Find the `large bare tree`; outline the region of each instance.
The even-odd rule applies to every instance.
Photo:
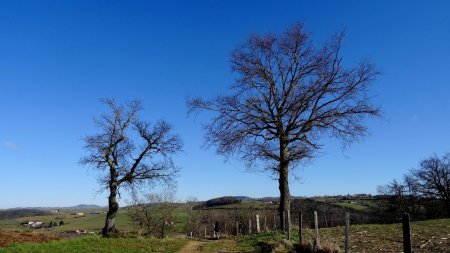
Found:
[[[316,46],[301,24],[295,24],[280,34],[252,35],[245,43],[234,50],[231,56],[232,69],[238,76],[231,88],[230,94],[219,96],[214,99],[195,98],[188,100],[188,111],[209,110],[217,113],[206,126],[206,143],[217,146],[218,153],[227,156],[237,154],[253,168],[262,162],[268,170],[276,176],[279,182],[280,200],[279,212],[281,218],[284,211],[288,211],[290,207],[289,172],[302,161],[313,158],[318,150],[322,149],[324,136],[331,136],[340,139],[346,146],[366,133],[363,118],[380,115],[380,109],[372,105],[368,90],[377,74],[370,62],[362,62],[353,67],[343,67],[341,53],[342,34],[335,35],[321,46]]]
[[[115,225],[115,219],[119,206],[117,199],[121,187],[132,189],[156,181],[172,182],[179,170],[172,161],[171,156],[181,150],[182,143],[178,135],[173,134],[171,125],[164,121],[160,121],[153,125],[138,119],[138,113],[142,108],[141,102],[137,100],[131,102],[123,106],[117,105],[113,99],[106,99],[102,101],[110,108],[111,112],[94,121],[100,129],[100,133],[85,137],[85,149],[90,153],[81,159],[81,164],[91,166],[101,171],[100,182],[103,188],[109,190],[108,205],[108,210],[102,234],[106,236],[116,232]]]

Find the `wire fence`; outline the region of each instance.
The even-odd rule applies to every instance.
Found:
[[[334,217],[330,218],[319,211],[309,212],[298,212],[294,214],[287,213],[281,217],[275,210],[256,210],[249,212],[240,212],[236,210],[218,214],[207,212],[198,216],[196,227],[188,226],[187,236],[191,238],[210,238],[229,237],[249,236],[267,232],[274,232],[283,234],[286,239],[300,243],[308,243],[316,247],[322,244],[333,243],[345,252],[349,252],[353,249],[358,252],[355,248],[362,244],[373,244],[371,252],[398,252],[399,247],[405,252],[412,252],[410,216],[408,214],[398,217],[361,216],[347,212],[340,218]],[[430,246],[430,241],[416,231],[414,235],[417,240],[422,240],[416,244],[414,252],[419,252],[423,248]],[[426,252],[450,252],[450,243],[444,240],[447,245],[437,245],[445,251],[423,251]],[[375,224],[375,231],[367,231],[365,224]],[[281,219],[285,219],[286,226],[282,229]],[[382,224],[396,224],[393,226],[386,226]],[[216,223],[220,224],[219,233]],[[328,229],[322,231],[323,227]],[[384,229],[389,231],[380,231]]]

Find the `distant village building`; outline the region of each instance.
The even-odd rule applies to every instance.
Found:
[[[20,224],[27,227],[35,228],[39,228],[43,226],[43,222],[41,221],[24,221],[26,222],[21,222]]]
[[[85,216],[85,213],[79,212],[75,213],[71,213],[71,215],[74,215],[79,217],[84,216]]]
[[[69,230],[67,231],[66,232],[66,233],[73,234],[86,234],[88,233],[87,230]]]

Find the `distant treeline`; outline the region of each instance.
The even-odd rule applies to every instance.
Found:
[[[319,225],[323,227],[335,226],[340,225],[344,225],[345,212],[350,212],[351,224],[385,224],[401,222],[402,214],[406,211],[400,205],[399,201],[392,196],[377,196],[371,199],[373,204],[369,205],[365,205],[361,200],[353,199],[361,205],[367,206],[362,211],[328,202],[317,201],[313,199],[293,199],[291,203],[291,214],[293,218],[297,223],[299,211],[303,212],[304,225],[311,227],[314,223],[313,212],[317,210],[319,221]],[[429,198],[427,199],[423,198],[421,199],[416,199],[414,209],[408,211],[412,220],[425,220],[445,217],[445,208],[440,200]]]
[[[376,208],[372,208],[371,211],[374,215],[382,215],[384,219],[392,219],[396,218],[399,219],[404,212],[409,213],[411,219],[416,221],[419,220],[440,219],[449,217],[447,211],[445,204],[442,199],[434,198],[429,198],[411,195],[403,195],[400,197],[397,195],[388,195],[384,196],[385,204]]]
[[[234,204],[241,203],[241,198],[229,196],[224,196],[226,197],[222,197],[211,199],[205,202],[200,203],[195,206],[194,207],[195,210],[206,208],[218,206]]]
[[[7,210],[0,210],[0,220],[7,219],[12,219],[24,217],[35,216],[43,216],[51,214],[47,211],[35,209],[9,209]]]
[[[311,228],[314,224],[314,211],[317,211],[320,227],[327,227],[344,225],[346,212],[350,212],[350,218],[351,224],[385,224],[401,222],[402,214],[406,211],[400,205],[403,203],[393,196],[379,195],[357,194],[359,195],[335,196],[331,196],[312,198],[307,198],[293,197],[291,203],[291,220],[294,224],[298,224],[300,210],[303,214],[303,225]],[[238,220],[244,224],[249,219],[253,217],[257,214],[268,219],[269,228],[273,226],[273,219],[276,218],[279,223],[277,210],[279,198],[271,197],[249,200],[238,197],[225,196],[199,203],[192,208],[195,210],[201,210],[210,211],[212,216],[219,220],[228,220],[232,225],[232,220]],[[417,198],[414,203],[414,209],[409,211],[412,220],[422,220],[440,218],[445,217],[445,208],[439,199],[431,198]],[[212,213],[217,209],[231,210],[229,213],[217,214]],[[242,202],[242,205],[228,206],[226,205],[238,204]],[[254,204],[258,202],[266,204]],[[246,205],[247,202],[252,204]]]

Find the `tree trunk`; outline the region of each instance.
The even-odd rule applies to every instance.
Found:
[[[280,221],[280,229],[283,230],[288,226],[284,223],[286,222],[283,218],[283,213],[289,211],[290,211],[290,195],[288,178],[289,168],[289,164],[288,155],[289,157],[287,146],[287,142],[280,141],[280,158],[279,179],[280,201],[279,211]]]
[[[117,185],[115,182],[110,184],[110,194],[108,198],[109,209],[108,210],[107,214],[104,228],[102,230],[102,235],[106,237],[107,237],[111,234],[118,232],[115,228],[115,219],[119,206],[116,199],[117,193]]]

